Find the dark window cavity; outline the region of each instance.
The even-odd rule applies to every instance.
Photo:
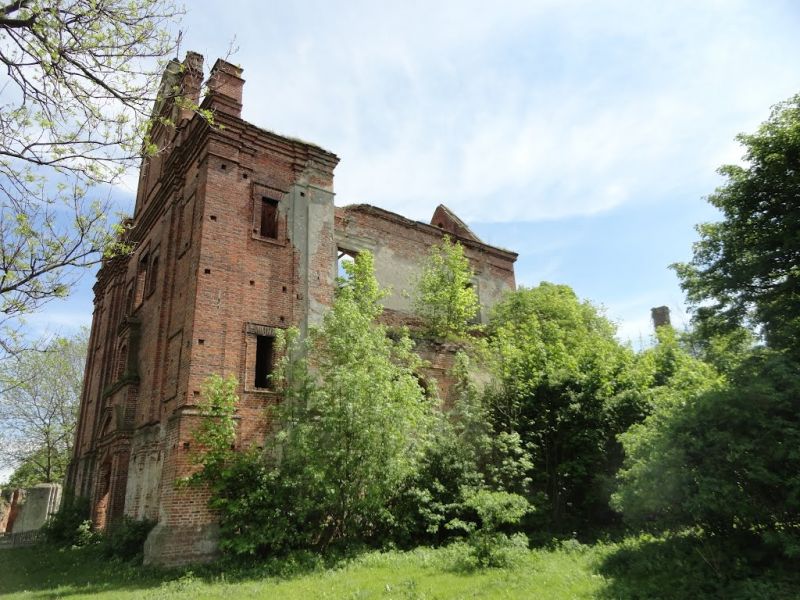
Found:
[[[278,235],[278,201],[266,197],[262,197],[261,206],[260,235],[266,238],[277,239]]]
[[[270,336],[256,335],[256,342],[255,379],[254,384],[256,388],[271,388],[272,384],[270,377],[273,369],[274,351],[274,338]]]

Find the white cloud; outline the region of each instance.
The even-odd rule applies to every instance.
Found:
[[[467,221],[506,223],[594,215],[634,203],[667,202],[671,195],[701,198],[719,181],[714,171],[720,164],[739,161],[742,149],[732,139],[739,131],[752,131],[768,114],[769,106],[800,89],[796,63],[800,40],[796,34],[800,13],[790,5],[741,0],[653,2],[510,1],[490,4],[473,0],[435,2],[300,2],[269,6],[256,2],[239,2],[235,11],[221,11],[211,1],[192,3],[184,28],[184,47],[203,51],[209,64],[224,54],[235,33],[241,50],[231,58],[245,68],[244,117],[257,125],[322,145],[340,156],[335,185],[338,203],[368,202],[426,221],[435,205],[443,201]],[[621,322],[620,337],[631,339],[649,335],[649,307],[665,303],[665,289],[658,289],[648,299],[609,311]],[[548,279],[559,274],[559,260],[548,259],[525,277]],[[537,240],[533,241],[520,252],[535,253]],[[636,281],[620,283],[636,290]],[[506,246],[501,235],[493,242]]]
[[[485,221],[541,220],[594,214],[631,202],[646,202],[655,193],[714,173],[707,157],[724,156],[734,134],[764,119],[769,105],[787,96],[798,83],[794,62],[799,43],[768,29],[776,18],[769,8],[746,2],[699,5],[687,2],[668,3],[506,2],[496,6],[478,2],[406,3],[355,3],[343,4],[306,3],[271,16],[260,3],[227,17],[216,14],[212,30],[196,24],[210,10],[202,4],[192,5],[188,38],[226,40],[236,31],[241,50],[234,59],[245,68],[245,117],[259,125],[321,144],[342,156],[335,183],[340,203],[369,202],[419,218],[428,218],[432,205],[443,200],[466,219]]]

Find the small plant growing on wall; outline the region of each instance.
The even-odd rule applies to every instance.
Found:
[[[474,274],[459,242],[454,242],[446,235],[440,245],[432,247],[428,256],[424,262],[414,290],[412,300],[414,311],[423,322],[427,334],[437,339],[459,338],[466,335],[479,309],[479,301],[473,286],[473,278]]]

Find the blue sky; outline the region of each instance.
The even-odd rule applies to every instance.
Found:
[[[265,128],[314,142],[340,155],[335,182],[338,204],[367,202],[427,222],[438,202],[448,205],[488,242],[518,251],[517,283],[533,286],[542,280],[570,284],[580,295],[606,307],[608,316],[620,324],[620,337],[637,345],[650,336],[649,308],[669,304],[676,325],[685,323],[682,294],[668,264],[689,258],[695,223],[716,218],[703,198],[720,183],[716,167],[739,159],[741,152],[733,138],[738,132],[754,130],[768,116],[770,106],[800,91],[800,4],[792,1],[624,2],[512,1],[488,2],[230,2],[193,1],[180,27],[183,33],[181,54],[190,49],[204,53],[208,66],[234,42],[238,49],[229,59],[245,68],[244,118]],[[51,304],[29,321],[39,330],[64,331],[91,320],[91,275],[87,275],[71,300]],[[123,205],[132,206],[132,184],[120,191]]]

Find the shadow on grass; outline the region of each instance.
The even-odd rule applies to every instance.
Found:
[[[26,597],[68,597],[73,595],[128,590],[140,590],[159,586],[164,582],[180,577],[180,571],[154,570],[107,559],[95,548],[85,548],[69,550],[61,550],[44,545],[12,549],[0,551],[0,559],[3,564],[3,575],[0,579],[0,596],[27,591]]]
[[[661,599],[667,600],[702,599],[763,599],[768,600],[795,599],[800,597],[800,573],[788,565],[771,565],[753,566],[741,558],[740,553],[733,547],[720,542],[714,543],[689,535],[660,538],[644,535],[639,537],[631,537],[618,544],[613,544],[600,560],[597,569],[609,582],[599,597],[606,600]]]
[[[98,547],[59,549],[41,545],[31,547],[11,549],[0,551],[1,574],[0,579],[0,597],[10,594],[25,592],[28,598],[47,598],[120,592],[142,592],[163,590],[167,597],[187,591],[198,584],[222,581],[233,583],[267,579],[288,579],[341,565],[359,555],[363,551],[339,552],[321,556],[308,552],[298,552],[278,558],[247,561],[223,558],[211,564],[169,569],[142,566],[136,562],[125,562],[105,557]],[[163,595],[154,592],[155,597]]]

